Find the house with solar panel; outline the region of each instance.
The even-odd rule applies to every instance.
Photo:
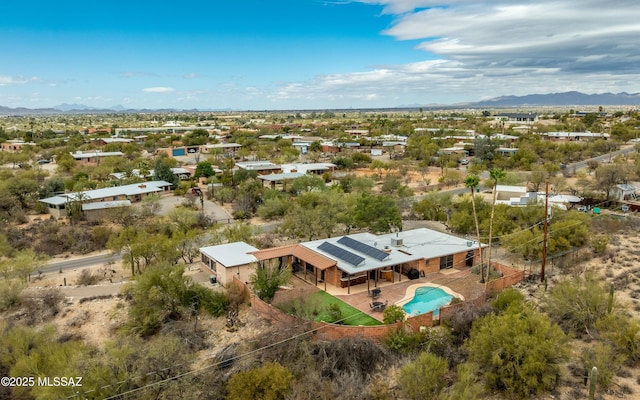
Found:
[[[254,264],[260,263],[281,268],[290,267],[297,276],[325,290],[330,286],[346,289],[349,294],[352,287],[360,285],[375,287],[382,281],[394,283],[407,279],[416,279],[432,273],[448,270],[464,269],[479,263],[479,247],[477,242],[424,228],[379,235],[366,232],[299,243],[297,244],[247,252],[253,259],[243,267],[250,270]],[[200,250],[203,257],[203,263],[207,266],[206,260],[224,256],[215,249],[204,248]],[[236,266],[239,276],[247,276]]]

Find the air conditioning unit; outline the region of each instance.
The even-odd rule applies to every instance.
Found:
[[[391,238],[391,245],[395,247],[399,247],[403,245],[403,239],[401,238]]]

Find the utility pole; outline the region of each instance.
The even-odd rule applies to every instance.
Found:
[[[543,233],[543,247],[542,252],[541,275],[541,282],[544,282],[545,278],[545,269],[547,254],[548,225],[549,214],[548,211],[548,204],[549,184],[549,180],[546,181],[545,198],[544,218]]]

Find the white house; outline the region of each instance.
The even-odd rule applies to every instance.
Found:
[[[216,277],[217,281],[224,285],[233,281],[233,275],[244,282],[248,282],[254,271],[254,264],[258,261],[252,253],[258,251],[258,249],[244,242],[236,242],[200,248],[201,257],[201,261],[204,265],[206,270]]]

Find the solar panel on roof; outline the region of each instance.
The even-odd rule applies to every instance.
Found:
[[[368,255],[380,261],[384,260],[385,258],[389,257],[389,254],[372,246],[366,244],[345,236],[340,238],[337,242],[343,245],[352,249]]]
[[[350,252],[332,244],[327,242],[324,242],[317,248],[348,263],[354,266],[361,264],[365,259],[360,256]]]

